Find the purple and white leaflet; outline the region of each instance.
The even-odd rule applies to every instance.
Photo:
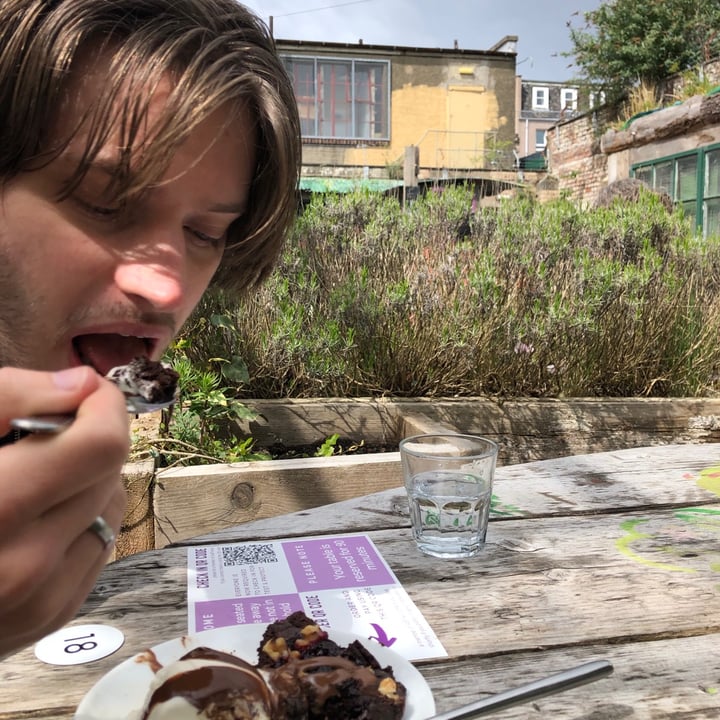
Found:
[[[266,625],[299,610],[303,611],[322,628],[346,631],[378,642],[410,660],[431,659],[448,655],[424,617],[402,586],[370,538],[362,534],[348,534],[191,547],[188,551],[188,626],[191,634],[221,627],[249,624]]]

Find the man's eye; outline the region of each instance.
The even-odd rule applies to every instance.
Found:
[[[226,233],[224,233],[219,237],[212,236],[189,227],[185,229],[199,241],[199,244],[210,246],[216,249],[221,247],[225,244]]]
[[[92,216],[103,219],[113,219],[119,216],[123,212],[121,207],[99,205],[76,197],[76,201],[83,211]]]
[[[115,217],[121,212],[120,208],[105,207],[101,206],[94,205],[89,207],[90,211],[99,216],[106,217]]]

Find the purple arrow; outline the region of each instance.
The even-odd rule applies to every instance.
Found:
[[[379,625],[374,623],[369,623],[374,629],[377,634],[376,636],[369,636],[368,639],[375,640],[385,647],[389,647],[395,642],[397,638],[393,637],[389,638],[383,628]]]

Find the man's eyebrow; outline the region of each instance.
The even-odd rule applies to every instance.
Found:
[[[118,162],[110,158],[96,157],[86,164],[88,171],[100,171],[113,178],[117,174],[119,166]],[[243,215],[247,209],[247,202],[239,201],[240,202],[215,203],[207,208],[207,212],[213,213],[224,214]],[[79,157],[69,153],[65,153],[60,158],[63,162],[78,167],[81,161]]]
[[[221,203],[215,204],[208,208],[209,212],[228,214],[241,214],[245,212],[246,208],[246,203],[239,202],[237,203]]]
[[[96,157],[89,161],[83,162],[81,156],[69,153],[64,153],[58,159],[66,165],[77,167],[84,165],[90,170],[98,170],[110,175],[114,175],[118,172],[119,164],[117,161],[106,158]]]

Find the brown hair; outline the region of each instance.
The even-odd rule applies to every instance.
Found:
[[[5,182],[56,157],[63,147],[50,147],[49,134],[67,88],[69,74],[78,55],[96,46],[110,51],[111,63],[106,86],[82,120],[89,129],[84,156],[70,181],[68,192],[78,185],[112,130],[120,124],[126,156],[112,185],[121,200],[141,191],[161,177],[176,148],[198,124],[220,105],[247,109],[255,124],[256,166],[245,215],[230,227],[226,249],[213,283],[231,291],[242,291],[262,281],[272,269],[296,210],[296,193],[300,163],[300,128],[293,91],[267,28],[249,9],[234,0],[1,0],[0,5],[0,182]],[[148,109],[149,89],[170,73],[174,89],[150,139],[137,148],[136,131]],[[132,181],[124,180],[123,169],[131,155],[136,155]],[[118,120],[117,99],[123,98]],[[62,138],[64,147],[73,138]]]

